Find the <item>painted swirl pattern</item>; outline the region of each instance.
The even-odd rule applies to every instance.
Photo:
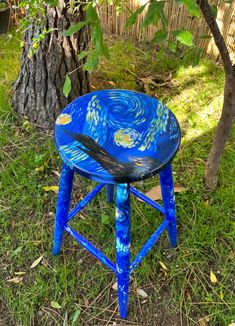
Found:
[[[72,168],[81,174],[87,177],[98,181],[112,183],[118,182],[120,183],[131,182],[143,179],[155,174],[174,157],[180,142],[180,131],[178,122],[172,112],[161,102],[147,95],[132,91],[120,90],[104,90],[90,93],[80,97],[67,106],[56,120],[55,133],[55,142],[62,159]]]

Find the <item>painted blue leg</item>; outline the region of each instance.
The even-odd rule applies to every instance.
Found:
[[[177,243],[177,228],[176,213],[176,209],[174,191],[174,187],[172,169],[171,164],[168,164],[160,173],[160,181],[161,185],[162,197],[165,213],[165,215],[166,219],[170,222],[168,225],[168,233],[170,241],[171,247],[176,247]]]
[[[119,310],[121,318],[126,318],[128,309],[128,294],[129,286],[130,264],[130,184],[117,184],[116,187],[116,262],[117,276],[118,292]]]
[[[65,226],[66,225],[68,216],[71,197],[72,188],[74,172],[64,163],[62,163],[62,169],[60,178],[58,198],[57,201],[56,216],[54,228],[53,256],[54,255],[58,255],[60,251],[61,244],[63,239],[63,232],[64,234],[63,226]]]
[[[107,184],[106,187],[106,193],[107,201],[108,203],[112,203],[113,202],[114,190],[114,185],[112,184]]]

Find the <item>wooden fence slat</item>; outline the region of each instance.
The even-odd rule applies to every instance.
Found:
[[[212,38],[210,39],[203,39],[199,36],[205,35],[209,35],[209,30],[203,18],[191,18],[184,6],[173,1],[169,1],[165,3],[165,11],[168,22],[168,31],[171,31],[183,28],[192,30],[195,38],[196,45],[204,48],[207,53],[217,59],[219,55],[215,44]],[[100,18],[105,32],[111,32],[117,35],[123,35],[128,36],[133,39],[142,40],[146,39],[151,40],[156,30],[162,27],[160,23],[158,26],[149,26],[144,29],[141,26],[144,17],[147,11],[147,6],[142,14],[138,16],[136,24],[127,30],[125,28],[126,21],[130,15],[126,9],[117,16],[114,6],[114,4],[103,4],[100,10]],[[215,0],[214,3],[218,5],[218,10],[217,21],[230,51],[231,58],[234,62],[235,58],[235,0],[231,4],[219,2],[219,0]],[[130,9],[132,13],[138,8],[145,3],[146,0],[129,0],[126,4]]]

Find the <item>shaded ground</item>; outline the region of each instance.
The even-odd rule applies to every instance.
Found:
[[[114,275],[88,254],[69,237],[65,237],[62,253],[58,258],[51,255],[51,247],[56,195],[53,191],[45,192],[42,187],[58,184],[60,160],[55,150],[51,133],[41,133],[25,119],[16,115],[11,108],[11,88],[18,71],[20,50],[18,37],[13,33],[12,38],[0,37],[0,130],[0,194],[0,325],[102,325],[183,326],[187,325],[212,326],[227,326],[233,321],[235,314],[234,287],[234,269],[235,249],[234,245],[235,195],[234,179],[235,173],[235,129],[229,139],[219,172],[220,185],[213,194],[207,193],[203,184],[204,167],[210,147],[215,125],[220,113],[224,78],[221,68],[206,59],[197,67],[192,67],[193,50],[180,58],[160,52],[146,44],[138,45],[129,42],[111,41],[111,58],[109,62],[103,62],[93,76],[92,84],[95,89],[111,87],[141,90],[143,86],[138,83],[137,78],[169,72],[178,83],[175,87],[160,87],[151,89],[151,93],[164,101],[173,110],[180,122],[182,130],[182,145],[173,163],[175,181],[186,187],[187,191],[176,195],[179,226],[179,247],[171,250],[165,232],[156,246],[133,274],[130,297],[130,311],[127,322],[118,320],[116,294],[111,285],[115,282]],[[109,206],[105,201],[105,194],[103,191],[71,224],[101,248],[114,261],[114,205]],[[147,205],[132,198],[132,256],[134,256],[160,223],[162,217]],[[77,176],[73,201],[79,200],[95,184]],[[158,184],[158,178],[154,177],[136,185],[139,189],[146,191]],[[143,289],[148,295],[146,300],[135,293],[137,288]],[[29,266],[43,254],[43,258],[34,269]],[[218,281],[214,285],[210,279],[210,270],[216,275]],[[8,281],[14,277],[22,278],[18,283]],[[159,260],[166,265],[167,270],[162,269]]]

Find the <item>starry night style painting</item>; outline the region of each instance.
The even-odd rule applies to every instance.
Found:
[[[111,183],[129,183],[147,178],[155,174],[173,158],[179,146],[180,140],[180,131],[178,123],[172,112],[163,104],[159,101],[144,94],[133,91],[119,90],[104,90],[90,93],[80,97],[68,105],[56,120],[55,133],[55,142],[58,150],[63,160],[68,166],[84,176],[100,182]]]

